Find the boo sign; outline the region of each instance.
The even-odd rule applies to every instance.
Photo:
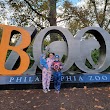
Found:
[[[88,27],[84,28],[81,30],[73,37],[73,35],[65,28],[54,26],[49,27],[42,30],[37,34],[37,32],[36,28],[25,28],[12,26],[4,25],[0,25],[0,29],[1,27],[3,31],[2,34],[0,46],[0,75],[7,76],[16,76],[30,74],[30,75],[34,75],[36,71],[37,67],[41,68],[39,63],[40,55],[42,54],[43,50],[42,51],[43,43],[43,42],[46,36],[50,33],[57,33],[61,35],[64,40],[63,42],[61,41],[56,41],[51,44],[48,46],[46,47],[52,52],[54,52],[62,56],[62,50],[65,50],[63,51],[67,56],[67,57],[64,63],[64,67],[62,71],[62,72],[66,72],[73,64],[76,64],[77,67],[85,73],[93,74],[94,73],[99,73],[107,69],[110,65],[110,35],[108,32],[101,28],[97,27]],[[84,57],[86,53],[92,46],[88,47],[89,46],[85,46],[85,48],[82,44],[82,37],[87,33],[94,35],[95,38],[99,45],[100,50],[100,54],[99,59],[97,65],[95,65],[90,55],[86,56],[91,65],[95,67],[92,69],[88,68],[85,64]],[[32,41],[34,37],[34,40],[32,50],[34,61],[34,62],[31,68],[28,69],[30,62],[30,58],[26,51]],[[15,46],[12,46],[9,44],[10,40],[10,38],[16,33],[20,33],[21,35]],[[19,58],[20,63],[18,68],[14,70],[13,67],[17,62]],[[8,58],[6,60],[7,52],[10,50],[12,50]],[[84,47],[84,50],[83,52],[82,49],[80,49]],[[56,47],[59,45],[61,48]],[[90,43],[93,44],[93,43],[95,42]],[[83,53],[84,55],[81,54]]]

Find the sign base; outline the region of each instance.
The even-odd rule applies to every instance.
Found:
[[[96,83],[103,82],[110,82],[110,73],[106,74],[89,74],[85,73],[87,74],[79,74],[69,75],[63,74],[61,79],[62,83],[94,83],[98,82]],[[30,75],[14,76],[0,76],[0,85],[13,84],[37,84],[42,83],[42,77],[41,79],[42,75],[40,74],[36,74],[38,75]],[[53,78],[52,76],[51,82],[53,82]]]

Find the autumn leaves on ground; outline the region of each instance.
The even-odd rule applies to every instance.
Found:
[[[62,87],[61,91],[59,95],[55,93],[54,94],[54,89],[50,89],[52,90],[46,94],[42,92],[42,89],[34,88],[31,87],[32,85],[26,89],[9,89],[0,87],[0,110],[110,110],[110,82],[109,84],[101,85],[100,83],[100,86],[96,84],[92,85],[88,87],[88,85],[81,87],[75,87],[77,86],[71,87]],[[36,86],[38,85],[34,85],[34,87]]]

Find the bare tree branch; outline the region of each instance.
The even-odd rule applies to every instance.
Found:
[[[29,2],[28,0],[24,0],[28,5],[31,9],[33,11],[38,15],[41,17],[45,17],[43,18],[47,19],[49,18],[44,15],[36,11]],[[13,0],[9,0],[9,2],[15,1]]]
[[[44,15],[36,11],[29,2],[30,1],[24,0],[28,5],[31,9],[33,11],[38,15],[45,18],[46,19],[47,19],[49,18]]]
[[[101,27],[103,27],[104,24],[106,11],[108,0],[106,0],[105,3],[103,14],[103,18],[101,23]]]
[[[29,19],[33,21],[36,25],[42,29],[46,28],[44,27],[38,23],[33,20],[33,19],[29,17],[26,19]]]
[[[69,17],[62,20],[57,21],[57,23],[60,22],[67,20],[67,21],[71,19],[71,18],[75,16],[67,16]]]
[[[101,27],[101,25],[99,21],[97,9],[96,5],[95,0],[90,0],[90,2],[92,2],[94,7],[94,11],[95,13],[96,19],[100,27]]]

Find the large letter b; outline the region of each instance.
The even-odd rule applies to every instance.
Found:
[[[25,72],[28,68],[30,61],[29,57],[26,52],[23,51],[23,49],[29,46],[31,39],[31,38],[28,32],[22,28],[13,26],[0,25],[1,28],[3,28],[2,39],[1,38],[0,51],[0,75],[20,75],[24,73],[22,72]],[[14,51],[18,53],[20,57],[20,63],[19,67],[15,70],[7,70],[5,67],[5,63],[6,57],[8,50],[10,50]],[[11,32],[13,32],[11,31],[15,30],[21,33],[22,39],[20,44],[16,46],[11,46],[9,45]]]

